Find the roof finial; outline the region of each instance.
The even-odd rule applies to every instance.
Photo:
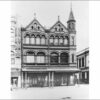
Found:
[[[60,20],[60,16],[58,16],[58,22]]]
[[[36,13],[34,13],[34,19],[36,19]]]
[[[69,20],[75,20],[74,17],[72,9],[72,1],[70,4],[70,9],[71,7],[70,11]]]
[[[71,1],[70,8],[71,6],[71,12],[72,10],[72,3]]]

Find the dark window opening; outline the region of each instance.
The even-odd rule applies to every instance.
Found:
[[[50,59],[51,64],[58,64],[58,54],[56,53],[52,53]]]
[[[68,53],[62,53],[60,56],[60,63],[63,64],[68,64],[68,60],[69,56],[68,58]]]

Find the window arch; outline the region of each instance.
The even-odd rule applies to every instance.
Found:
[[[26,63],[35,63],[35,53],[31,51],[28,51],[26,54]]]
[[[45,63],[45,53],[41,52],[38,52],[37,55],[37,62],[38,64],[41,63],[39,64],[43,63],[41,64]]]
[[[54,36],[50,36],[50,44],[54,44]]]
[[[60,45],[62,45],[64,40],[64,38],[62,37],[60,37],[59,42]]]
[[[25,38],[24,36],[24,42],[25,44],[29,44],[30,42],[29,43],[30,39],[30,38],[29,34],[26,34]]]
[[[59,37],[57,35],[54,40],[54,44],[57,45],[58,45],[59,39]]]
[[[31,37],[31,44],[35,44],[35,36],[33,34]]]
[[[64,45],[68,45],[68,37],[65,37],[64,40]]]
[[[36,44],[39,45],[40,43],[40,38],[39,34],[36,38]]]
[[[68,61],[69,57],[68,53],[64,53],[66,52],[60,54],[60,63],[63,64],[68,64]]]
[[[42,36],[41,39],[41,44],[44,45],[46,44],[46,40],[45,36]]]
[[[58,64],[60,62],[58,61],[59,59],[58,60],[59,57],[58,53],[54,52],[52,53],[51,54],[50,59],[50,63],[53,64]]]

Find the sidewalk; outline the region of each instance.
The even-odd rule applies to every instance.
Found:
[[[50,87],[34,88],[18,89],[11,91],[11,98],[14,99],[47,99],[45,100],[50,99],[64,99],[62,100],[71,99],[88,99],[89,97],[89,85],[78,85],[74,86],[66,86],[54,87]]]

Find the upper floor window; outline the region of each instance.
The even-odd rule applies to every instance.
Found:
[[[64,44],[63,43],[63,37],[60,37],[59,42],[60,45]]]
[[[31,26],[31,29],[33,29],[33,26]]]
[[[57,31],[57,28],[55,28],[55,31]]]
[[[65,37],[64,40],[64,45],[68,45],[68,37]]]
[[[28,53],[27,51],[26,59],[26,63],[35,63],[35,56],[34,52],[30,51]]]
[[[50,44],[53,44],[54,42],[54,37],[52,36],[50,36]]]
[[[81,67],[81,57],[79,60],[79,67]]]
[[[46,40],[45,36],[42,36],[41,40],[41,44],[44,45],[46,44]]]
[[[37,55],[37,63],[45,63],[45,54],[43,52],[39,52]]]
[[[69,62],[68,58],[69,60],[68,53],[64,53],[66,52],[62,53],[61,52],[60,59],[60,63],[63,64],[68,64],[68,60]]]
[[[37,23],[34,23],[34,27],[37,28]]]
[[[86,67],[89,67],[89,55],[86,55]]]
[[[84,57],[82,57],[82,67],[84,67]]]
[[[38,30],[40,30],[40,26],[38,26]]]
[[[39,45],[40,43],[40,36],[37,36],[36,39],[36,44]]]
[[[31,44],[35,44],[35,36],[33,34],[31,37]]]
[[[61,28],[61,31],[63,31],[63,28]]]
[[[58,64],[59,63],[58,59],[59,61],[58,57],[60,56],[56,53],[51,53],[51,55],[50,60],[51,64]]]
[[[24,37],[24,42],[25,44],[29,44],[30,42],[29,43],[30,39],[30,38],[28,34]]]
[[[55,37],[54,42],[55,45],[58,45],[59,38],[57,37]]]

